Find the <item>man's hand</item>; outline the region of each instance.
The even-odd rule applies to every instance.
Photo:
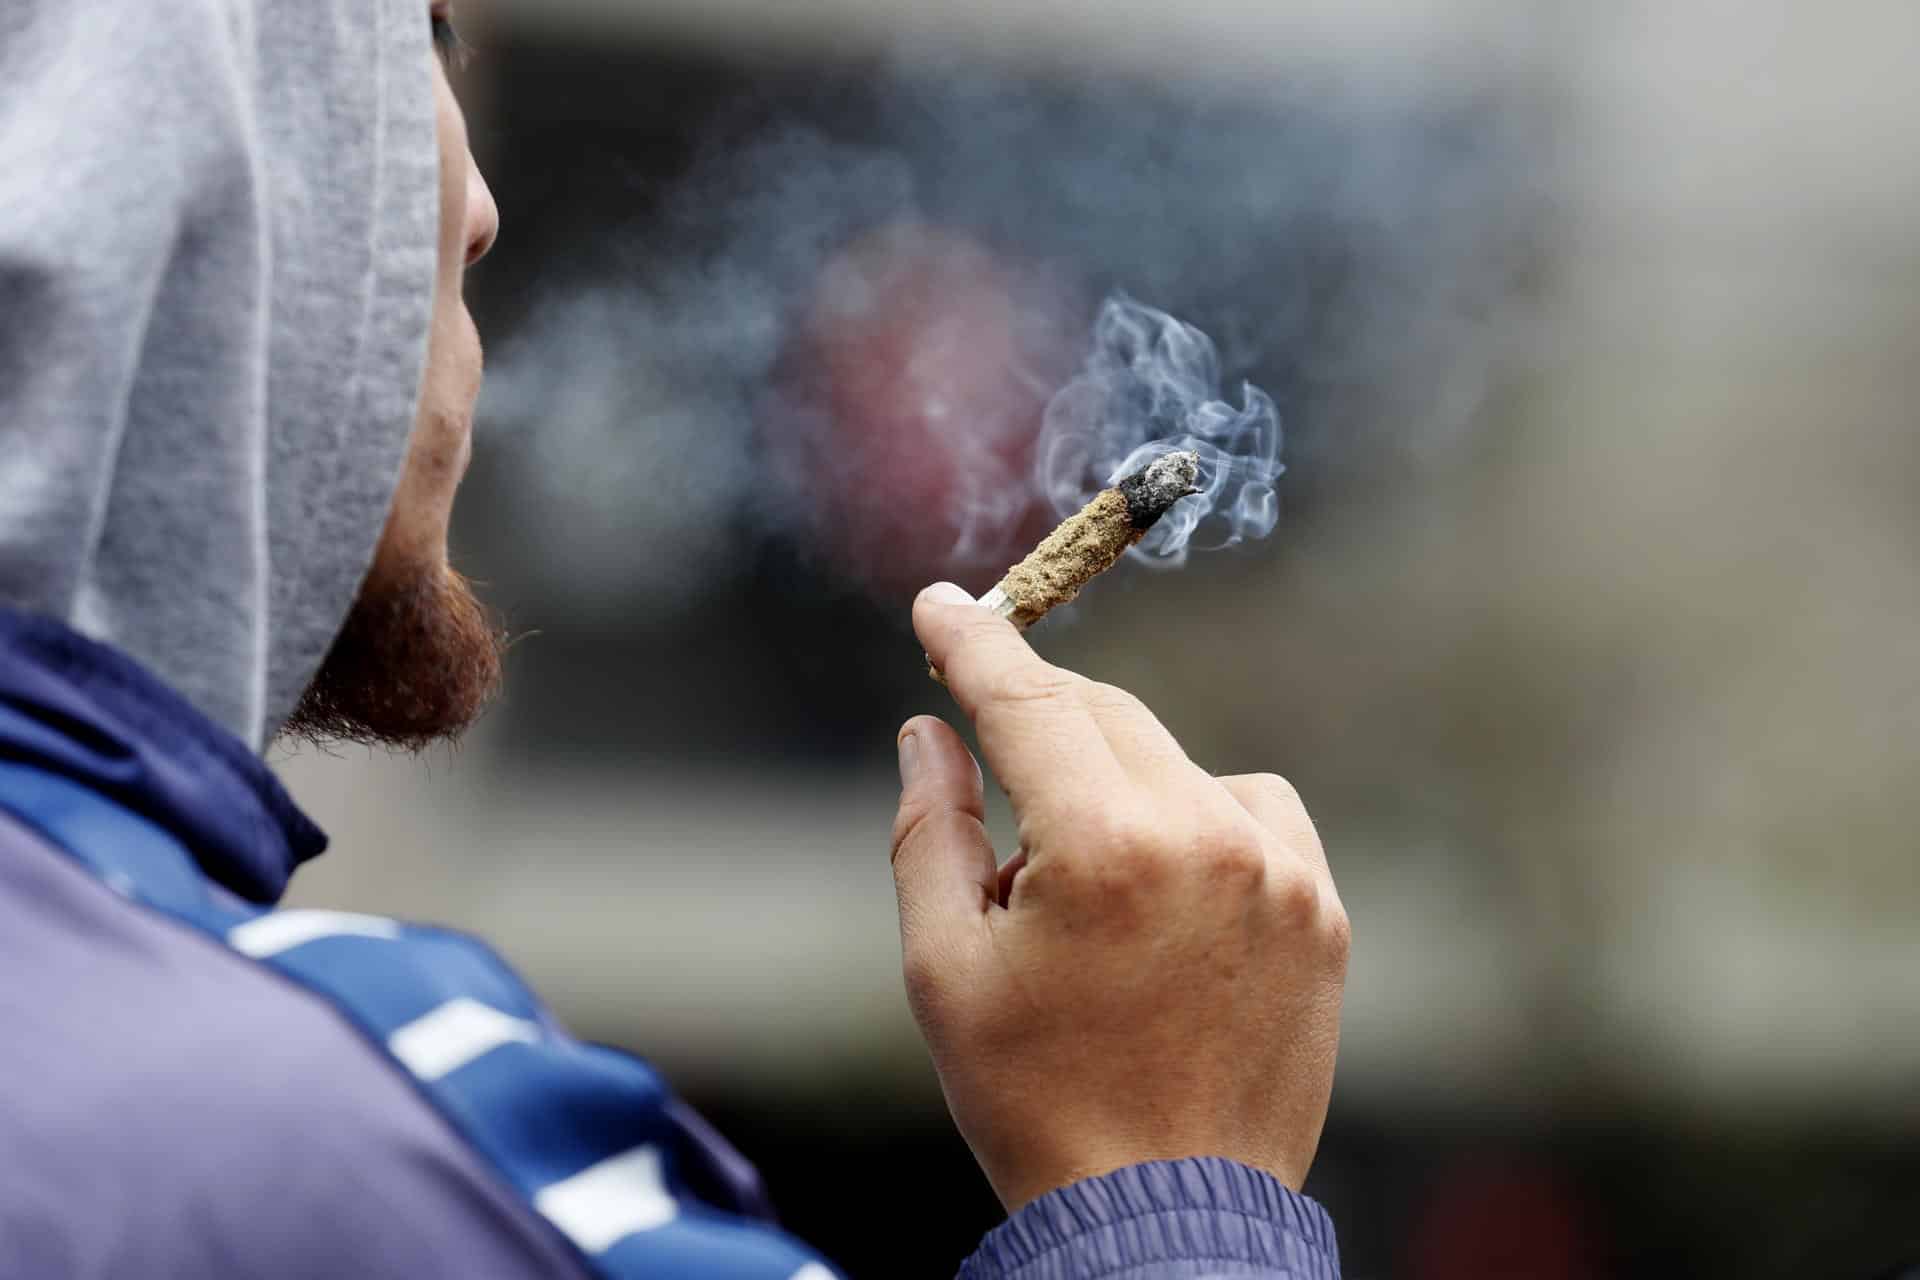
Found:
[[[1214,778],[1192,763],[1154,716],[1132,696],[1042,662],[1010,624],[969,603],[957,587],[924,592],[914,607],[915,631],[977,731],[984,756],[1013,803],[1022,847],[1001,869],[983,826],[981,776],[957,733],[933,716],[910,720],[899,736],[903,791],[892,843],[908,995],[958,1127],[1008,1210],[1065,1184],[1146,1160],[1215,1154],[1266,1170],[1297,1191],[1313,1158],[1330,1098],[1349,929],[1313,826],[1291,787],[1273,775]]]

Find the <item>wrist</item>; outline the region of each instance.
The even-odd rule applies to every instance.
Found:
[[[1027,1149],[999,1164],[982,1158],[982,1167],[1009,1216],[1042,1197],[1067,1186],[1093,1181],[1129,1168],[1176,1166],[1189,1161],[1241,1169],[1278,1184],[1280,1188],[1297,1195],[1302,1192],[1312,1153],[1296,1163],[1271,1152],[1253,1153],[1234,1150],[1232,1142],[1173,1143],[1138,1137],[1130,1140],[1080,1145],[1079,1151],[1056,1150],[1052,1159],[1047,1158],[1049,1144],[1039,1139],[1041,1150]],[[1096,1126],[1086,1125],[1076,1130],[1083,1134]]]

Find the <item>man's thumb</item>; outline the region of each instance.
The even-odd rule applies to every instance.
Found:
[[[903,949],[911,992],[917,1003],[926,993],[911,990],[920,982],[963,962],[998,888],[995,855],[983,825],[982,776],[963,742],[951,727],[935,717],[923,716],[907,722],[898,737],[902,792],[892,835],[892,861],[899,903]]]

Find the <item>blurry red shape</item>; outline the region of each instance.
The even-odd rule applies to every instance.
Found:
[[[1048,526],[1033,478],[1033,447],[1047,402],[1078,364],[1085,343],[1083,317],[1070,292],[1045,274],[1008,261],[966,235],[917,223],[897,223],[869,232],[835,255],[819,274],[808,309],[778,374],[767,422],[767,451],[814,532],[818,549],[843,573],[882,590],[907,590],[943,576],[982,590]]]
[[[1455,1167],[1434,1187],[1418,1213],[1409,1246],[1407,1274],[1413,1280],[1595,1280],[1605,1272],[1583,1196],[1564,1176],[1549,1166],[1531,1163],[1486,1163],[1475,1161]]]

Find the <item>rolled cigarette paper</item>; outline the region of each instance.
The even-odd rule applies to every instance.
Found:
[[[1081,510],[1064,520],[979,600],[980,604],[1024,630],[1052,610],[1074,599],[1089,581],[1118,561],[1179,499],[1198,492],[1199,457],[1189,450],[1168,453],[1096,494]],[[941,673],[929,663],[929,674],[944,683]]]

